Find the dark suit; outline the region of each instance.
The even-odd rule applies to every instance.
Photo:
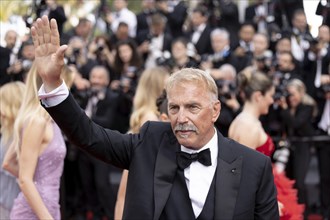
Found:
[[[195,46],[198,55],[210,54],[213,53],[210,35],[212,31],[212,28],[208,25],[207,24],[205,28],[203,31],[200,36],[200,37],[194,46]],[[194,31],[192,31],[186,34],[187,39],[192,40],[192,38]]]
[[[113,219],[114,215],[113,215],[115,206],[116,194],[109,180],[109,175],[112,169],[110,165],[88,155],[83,153],[79,157],[79,169],[81,178],[81,182],[83,187],[86,198],[85,204],[87,210],[92,210],[95,215],[106,215],[109,219]],[[104,98],[99,98],[92,112],[93,112],[91,116],[92,121],[106,128],[117,129],[118,121],[118,94],[113,92],[107,88],[104,92]],[[81,105],[85,107],[88,103],[88,99]]]
[[[0,86],[11,81],[11,76],[7,74],[7,68],[9,68],[10,64],[9,65],[10,57],[10,53],[11,53],[10,49],[0,46],[0,52],[1,56],[0,63]]]
[[[293,172],[293,177],[295,180],[295,184],[298,190],[298,199],[299,203],[305,203],[307,206],[307,190],[305,185],[305,181],[309,165],[310,159],[310,143],[302,141],[296,141],[291,143],[294,149],[292,157],[289,161],[289,169],[291,165]],[[313,136],[315,133],[312,123],[313,119],[313,108],[311,105],[299,104],[294,115],[290,114],[290,109],[282,110],[281,114],[282,120],[285,124],[287,129],[287,133],[289,138],[293,136],[298,137],[304,137]]]
[[[142,31],[135,39],[138,45],[140,45],[145,41],[151,41],[154,36],[153,35],[150,31]],[[162,52],[167,51],[171,51],[171,47],[172,41],[173,40],[172,35],[166,32],[163,32],[164,35],[163,40]],[[146,60],[148,56],[148,53],[144,53],[143,56],[144,60]]]
[[[141,129],[140,134],[121,134],[117,131],[107,130],[91,122],[70,96],[57,106],[46,109],[68,137],[73,142],[84,150],[106,162],[129,170],[124,212],[123,219],[169,219],[168,215],[173,219],[178,219],[186,213],[191,213],[191,206],[178,207],[174,209],[169,209],[172,200],[182,200],[186,194],[179,189],[179,194],[173,193],[177,188],[185,190],[180,177],[176,159],[176,152],[180,150],[180,145],[174,135],[169,123],[155,122],[147,122]],[[211,205],[214,209],[213,219],[279,219],[276,195],[276,189],[274,183],[270,159],[264,155],[239,144],[229,139],[225,138],[218,132],[218,141],[219,145],[218,162],[214,179],[216,186],[209,188],[215,192],[213,201]]]

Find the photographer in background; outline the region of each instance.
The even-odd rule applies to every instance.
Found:
[[[293,79],[288,81],[288,84],[286,85],[287,97],[282,96],[279,100],[275,101],[279,104],[281,110],[280,111],[281,119],[284,123],[284,128],[288,138],[293,137],[310,137],[316,134],[313,125],[317,112],[317,107],[314,99],[306,93],[306,88],[303,82],[298,79]],[[305,182],[310,160],[310,142],[298,141],[291,141],[291,146],[292,156],[289,160],[287,170],[288,176],[292,172],[292,176],[295,181],[295,186],[298,190],[298,202],[305,204],[307,210],[308,208],[307,192]]]
[[[304,74],[303,78],[306,85],[308,94],[309,94],[319,102],[324,102],[324,98],[323,94],[322,87],[330,83],[330,78],[328,72],[328,67],[330,63],[330,28],[325,25],[321,25],[318,30],[318,34],[317,38],[313,42],[313,43],[308,51],[304,61]]]
[[[292,79],[302,79],[298,72],[294,58],[291,52],[285,51],[281,52],[277,53],[273,62],[271,69],[268,73],[269,77],[271,77],[273,81],[275,88],[274,101],[273,105],[269,108],[269,113],[261,118],[263,125],[267,131],[270,135],[279,137],[286,138],[286,133],[284,128],[285,126],[280,116],[280,110],[279,101],[282,99],[286,99],[289,95],[286,88],[288,83]]]
[[[17,52],[15,49],[15,47],[17,40],[18,35],[16,31],[12,30],[8,30],[5,34],[4,40],[6,45],[5,46],[5,47],[0,46],[1,59],[0,64],[0,86],[6,83],[11,81],[15,81],[20,79],[20,77],[19,76],[17,80],[17,76],[18,75],[14,74],[19,72],[21,68],[21,66],[19,62],[15,62],[17,61]]]
[[[84,153],[81,153],[79,157],[79,166],[81,179],[84,195],[86,195],[85,206],[86,216],[91,215],[95,218],[99,217],[100,219],[105,216],[109,219],[113,219],[114,207],[116,198],[116,194],[113,189],[110,183],[109,177],[111,169],[111,166]],[[108,86],[110,81],[108,70],[102,66],[96,66],[92,68],[89,78],[90,86],[91,87],[83,91],[84,95],[80,96],[85,98],[81,102],[81,106],[92,121],[104,127],[116,130],[119,123],[117,118],[118,104],[119,103],[118,94],[110,90]]]
[[[326,136],[330,137],[330,44],[330,30],[328,25],[320,25],[315,50],[311,50],[308,54],[309,59],[305,61],[306,69],[305,80],[307,83],[307,91],[314,96],[318,105],[319,113],[316,121],[317,135]],[[318,154],[319,164],[321,196],[321,213],[325,219],[330,217],[330,175],[329,171],[330,161],[330,154],[329,141],[325,141],[321,142],[317,142],[318,146]]]
[[[90,87],[90,82],[88,81],[89,77],[89,73],[94,66],[96,65],[96,61],[92,60],[93,59],[88,59],[87,55],[87,51],[86,49],[87,47],[85,41],[81,38],[76,36],[70,39],[68,46],[68,48],[65,53],[65,61],[68,66],[74,74],[74,79],[73,86],[71,89],[75,96],[80,93],[78,91],[82,91]]]
[[[64,25],[67,20],[67,19],[63,6],[57,4],[57,0],[41,0],[36,11],[37,17],[40,17],[44,15],[47,15],[50,21],[52,18],[56,19],[58,26],[59,33],[60,35],[62,34]]]
[[[236,75],[236,70],[232,65],[228,64],[223,64],[219,69],[221,76],[215,79],[216,84],[218,88],[219,99],[221,102],[221,106],[220,115],[215,124],[215,125],[221,132],[225,137],[228,137],[228,133],[229,127],[231,123],[241,110],[241,105],[237,98]]]
[[[299,9],[295,10],[292,16],[292,20],[291,39],[292,53],[294,57],[299,63],[299,67],[302,67],[303,61],[304,61],[305,53],[309,48],[310,44],[313,40],[313,38],[309,30],[306,15],[303,9]]]
[[[218,68],[224,64],[230,64],[235,67],[239,64],[236,57],[232,52],[230,48],[230,36],[228,31],[224,29],[216,28],[218,29],[214,29],[211,33],[211,41],[213,52],[213,54],[206,55],[202,56],[200,66],[200,68],[204,70],[209,72],[213,78],[216,78],[221,77],[221,73]]]
[[[256,32],[255,28],[253,24],[249,22],[245,22],[241,24],[238,34],[239,39],[236,45],[233,45],[233,50],[235,55],[237,56],[239,64],[239,67],[236,67],[240,70],[242,70],[246,67],[252,64],[252,60],[253,56],[252,52],[253,48],[252,44],[253,36],[254,36]]]
[[[105,67],[107,67],[106,68],[110,74],[110,79],[114,79],[115,77],[112,70],[112,65],[114,61],[114,58],[115,54],[112,49],[111,51],[111,46],[112,46],[109,39],[106,35],[97,35],[91,42],[88,46],[88,52],[87,57],[92,60],[95,61],[95,65],[101,65]]]
[[[143,57],[145,61],[145,69],[158,66],[157,59],[163,57],[165,51],[170,51],[171,48],[172,36],[170,33],[165,32],[165,29],[167,21],[166,17],[159,13],[154,13],[151,17],[151,19],[149,31],[143,31],[136,37],[136,41],[138,45],[138,51]]]
[[[170,60],[165,61],[165,65],[168,66],[171,72],[175,72],[181,69],[182,68],[186,67],[191,68],[189,67],[197,68],[199,64],[198,63],[194,58],[188,55],[188,42],[186,38],[180,37],[173,40],[171,50],[172,58],[171,56]]]
[[[295,78],[302,79],[301,73],[299,68],[298,68],[294,58],[291,52],[283,52],[279,54],[278,53],[276,62],[275,71],[272,75],[275,85],[277,90],[279,90],[283,91],[286,85],[289,80]]]
[[[17,56],[17,60],[7,69],[7,73],[11,75],[12,75],[12,80],[25,81],[26,76],[31,67],[34,60],[35,53],[34,46],[31,38],[23,42],[20,48],[19,49]]]

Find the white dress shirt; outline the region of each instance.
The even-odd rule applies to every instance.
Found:
[[[215,133],[211,140],[202,148],[197,151],[181,146],[181,151],[189,153],[197,153],[203,150],[208,148],[210,149],[212,166],[206,166],[202,164],[197,161],[192,162],[190,166],[185,169],[184,172],[185,179],[193,209],[196,218],[199,216],[203,208],[211,185],[215,172],[217,165],[218,147],[218,143],[217,132],[215,128]]]
[[[192,36],[191,41],[195,46],[199,40],[201,35],[206,27],[206,24],[204,23],[200,25],[199,25],[193,33]]]
[[[120,22],[124,22],[128,25],[129,29],[129,36],[133,38],[136,36],[137,20],[136,16],[133,12],[126,8],[124,8],[118,12],[113,13],[113,20],[111,24],[111,29],[115,34],[117,31],[117,29]]]

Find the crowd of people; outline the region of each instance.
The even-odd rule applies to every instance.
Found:
[[[127,0],[114,0],[112,6],[100,1],[94,22],[82,16],[76,26],[64,28],[68,20],[62,5],[57,0],[46,0],[41,2],[35,13],[40,20],[32,23],[30,37],[25,36],[19,50],[15,49],[19,36],[15,30],[7,30],[4,39],[6,45],[0,47],[1,54],[0,69],[0,89],[1,99],[1,162],[7,171],[1,168],[1,182],[8,184],[8,196],[0,199],[1,214],[8,218],[17,219],[22,216],[49,219],[118,219],[134,217],[134,213],[145,215],[149,207],[151,193],[144,188],[152,187],[149,173],[144,181],[134,182],[144,167],[148,171],[158,165],[152,144],[161,145],[162,136],[168,128],[160,128],[152,123],[145,128],[146,121],[170,121],[173,131],[180,130],[175,136],[182,147],[182,151],[191,152],[186,143],[199,152],[200,143],[206,144],[214,138],[207,126],[213,125],[220,134],[262,153],[271,158],[275,183],[278,192],[279,212],[283,219],[307,218],[311,208],[305,181],[312,154],[317,155],[320,178],[320,213],[327,219],[330,214],[330,176],[328,170],[330,158],[330,27],[330,1],[320,1],[315,13],[324,17],[315,38],[310,32],[302,0],[287,1],[277,0],[256,0],[245,8],[244,21],[240,22],[237,2],[230,0],[225,1],[141,0],[141,11],[134,13],[129,9]],[[93,125],[91,130],[87,130],[87,121],[75,107],[71,107],[72,98],[42,103],[51,116],[40,105],[39,99],[48,99],[47,94],[37,96],[37,92],[43,82],[45,94],[62,85],[45,74],[40,76],[42,56],[56,52],[54,59],[60,59],[63,55],[63,63],[56,60],[64,68],[60,73],[73,98],[83,110],[89,120],[104,128],[118,131],[131,137],[108,133]],[[192,204],[186,217],[211,217],[190,191],[195,177],[184,169],[184,174]],[[216,94],[221,107],[211,98],[213,108],[203,122],[194,115],[208,106],[205,100],[191,104],[183,104],[194,99],[193,95],[205,95],[209,93]],[[171,194],[163,212],[153,214],[162,219],[182,217],[169,211],[182,200],[175,201],[175,196]],[[194,74],[207,74],[213,78],[217,92],[213,91],[207,77],[200,76],[210,91],[202,90],[204,83],[197,89]],[[110,146],[125,145],[125,150],[107,149],[100,147],[93,149],[89,146],[108,144],[109,137],[118,138]],[[80,121],[79,129],[61,122],[64,116],[57,111],[65,111],[64,107],[68,108],[70,117],[66,122]],[[153,164],[143,163],[139,142],[147,146]],[[184,139],[190,135],[185,129],[199,132],[206,137],[191,142]],[[210,205],[207,190],[202,204],[214,211],[218,204]],[[240,216],[243,206],[234,212],[223,216],[249,217],[250,213]],[[176,181],[173,193],[180,195],[180,180]],[[144,193],[146,197],[145,207],[136,203]],[[179,127],[174,123],[174,118],[179,125],[191,122],[197,126]],[[51,43],[53,47],[46,51],[40,49],[44,43]],[[54,73],[54,79],[59,75],[56,68],[45,71],[49,75]],[[63,106],[55,110],[46,108],[60,103],[65,100]],[[113,179],[113,173],[123,173],[121,181]],[[208,184],[211,190],[217,188],[212,177]],[[44,15],[48,15],[50,31],[45,26]],[[57,89],[55,96],[64,97],[64,93]],[[169,108],[160,107],[165,98]],[[221,175],[212,169],[206,172]],[[188,79],[180,78],[183,73],[187,74]],[[201,169],[194,165],[187,169]],[[102,139],[101,143],[96,142],[95,137]],[[46,60],[45,67],[53,62]],[[188,84],[185,90],[181,81]],[[45,33],[42,41],[39,33]],[[54,190],[54,194],[48,193],[48,189]],[[159,96],[164,98],[159,105]],[[194,72],[197,68],[204,73]],[[40,60],[35,64],[36,56]]]

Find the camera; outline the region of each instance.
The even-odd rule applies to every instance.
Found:
[[[277,86],[275,89],[275,93],[273,97],[274,101],[279,101],[283,96],[286,99],[292,95],[287,91],[287,90],[285,86],[281,85]]]
[[[157,56],[156,60],[156,64],[159,66],[167,67],[168,68],[172,69],[175,65],[174,61],[173,60],[169,51],[165,51],[161,53]]]
[[[272,56],[272,52],[268,51],[265,51],[262,55],[255,57],[256,62],[259,64],[258,67],[262,72],[267,73],[270,71],[274,64],[273,65]]]
[[[25,59],[23,60],[21,60],[23,72],[24,71],[26,72],[29,71],[31,67],[33,62],[31,60]]]
[[[322,85],[322,87],[321,87],[323,91],[323,92],[327,93],[330,92],[330,84],[324,84],[326,85]]]
[[[96,49],[95,54],[101,54],[105,47],[103,46],[105,45],[99,44],[98,44]]]
[[[68,59],[67,64],[69,65],[71,64],[76,65],[77,62],[76,62],[80,54],[80,48],[73,48],[72,51],[72,56],[68,57]]]
[[[218,79],[219,80],[215,80],[218,90],[219,97],[220,101],[224,102],[229,99],[231,99],[235,94],[236,96],[236,86],[235,82],[230,80]]]
[[[286,88],[288,83],[290,79],[290,73],[283,73],[278,71],[276,72],[275,72],[273,80],[275,85],[275,93],[273,97],[274,99],[274,101],[279,101],[282,97],[287,98],[291,95],[290,94],[287,90]]]
[[[80,48],[73,48],[72,52],[73,50],[73,55],[77,57],[78,55],[79,57],[80,52]]]

